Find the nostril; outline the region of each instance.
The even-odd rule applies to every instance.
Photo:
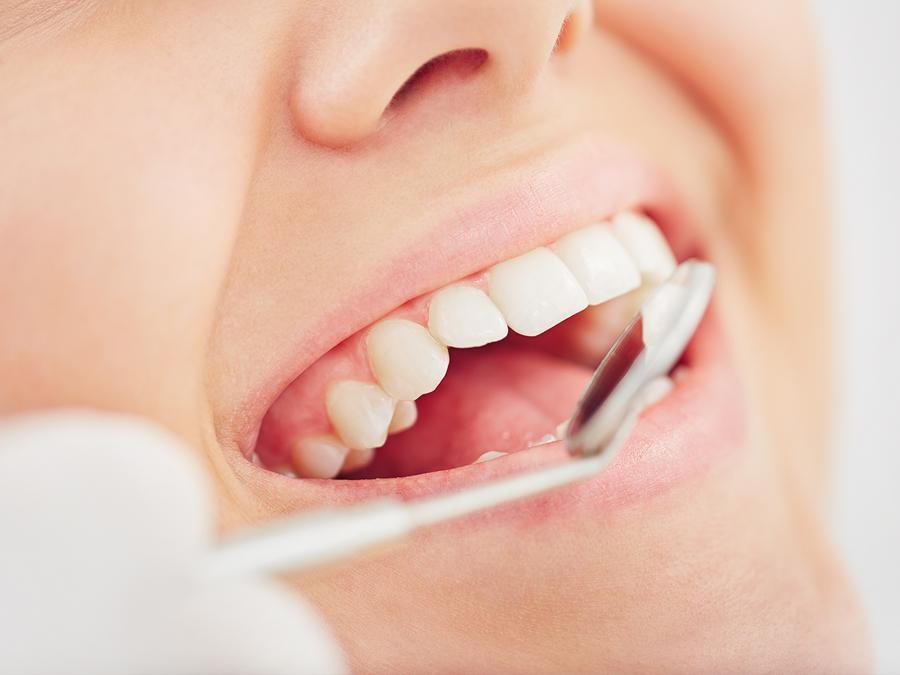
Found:
[[[591,4],[579,3],[579,7],[567,15],[562,24],[553,49],[554,53],[560,53],[569,51],[574,47],[592,19],[592,11]]]
[[[572,30],[572,23],[573,19],[572,15],[568,15],[563,22],[555,42],[553,50],[554,53],[564,51],[567,45],[570,41]]]
[[[297,131],[308,141],[328,147],[344,147],[360,140],[377,130],[386,119],[385,112],[394,109],[414,95],[421,97],[426,89],[449,88],[470,78],[482,68],[488,59],[488,51],[481,49],[462,49],[449,51],[427,61],[404,80],[400,79],[420,60],[414,60],[406,70],[386,68],[369,69],[370,62],[360,63],[364,67],[351,68],[341,76],[300,78],[301,86],[297,86],[292,97],[292,116]]]
[[[393,96],[389,107],[396,107],[418,92],[439,84],[445,85],[466,80],[476,74],[488,60],[488,52],[482,49],[461,49],[445,53],[431,59],[417,69],[403,84]]]

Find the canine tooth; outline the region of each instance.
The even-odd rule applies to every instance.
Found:
[[[341,468],[341,473],[349,473],[357,470],[369,465],[374,458],[375,450],[370,448],[365,449],[351,449],[348,453]]]
[[[449,355],[446,347],[436,341],[423,325],[403,319],[386,319],[371,328],[366,339],[369,361],[374,375],[386,393],[398,400],[412,400],[435,389],[446,373],[449,362]]]
[[[337,435],[345,445],[352,449],[360,449],[380,447],[386,440],[388,427],[394,413],[394,402],[381,387],[371,383],[351,380],[342,380],[331,384],[326,393],[326,408],[329,419]]]
[[[484,292],[473,286],[461,284],[454,284],[439,291],[432,297],[429,308],[428,328],[435,337],[449,347],[463,348],[476,347],[503,339],[508,333],[507,325],[499,309]]]
[[[655,223],[645,216],[631,212],[624,212],[616,215],[612,222],[614,232],[635,262],[644,279],[654,284],[664,281],[675,269],[676,261],[667,241]]]
[[[388,428],[388,433],[397,433],[410,428],[415,424],[417,417],[417,407],[414,401],[398,401],[390,424]]]
[[[559,257],[545,247],[539,247],[525,254],[493,266],[489,271],[489,296],[499,308],[510,328],[523,335],[532,336],[539,334],[585,308],[588,304],[586,295],[573,275]]]
[[[340,440],[331,434],[304,438],[297,441],[291,449],[291,463],[298,477],[303,478],[332,478],[338,474],[341,469],[349,450]]]
[[[641,284],[641,275],[636,265],[623,246],[615,236],[608,224],[594,224],[572,232],[558,240],[554,247],[556,253],[571,271],[586,293],[589,303],[593,305],[602,303],[636,288]]]

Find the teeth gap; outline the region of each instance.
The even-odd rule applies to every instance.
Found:
[[[417,423],[416,398],[435,390],[447,372],[450,359],[448,348],[471,349],[506,339],[510,331],[527,337],[540,335],[593,307],[617,298],[630,299],[632,313],[637,311],[647,289],[664,280],[676,265],[670,247],[653,220],[638,212],[626,211],[602,222],[577,228],[550,244],[498,263],[482,273],[440,289],[423,301],[416,316],[392,316],[379,321],[358,335],[369,371],[359,379],[339,379],[326,386],[325,409],[330,429],[320,431],[311,438],[296,438],[290,446],[289,463],[269,468],[283,474],[319,478],[349,477],[365,468],[389,436],[406,431]],[[524,445],[529,449],[560,439],[565,422],[554,431]],[[475,463],[497,459],[497,452],[487,451]],[[254,451],[254,463],[266,465]]]

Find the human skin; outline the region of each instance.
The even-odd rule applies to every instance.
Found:
[[[360,294],[407,240],[433,232],[428,203],[460,185],[474,192],[521,166],[592,137],[628,147],[664,172],[693,206],[691,227],[719,268],[717,309],[745,395],[747,428],[736,448],[691,478],[587,519],[583,513],[521,524],[504,518],[439,529],[400,549],[292,583],[322,610],[357,672],[597,672],[859,672],[868,669],[866,641],[856,601],[826,536],[829,345],[828,219],[814,35],[800,3],[679,0],[484,2],[207,2],[28,2],[0,9],[0,309],[6,320],[0,334],[0,411],[6,414],[67,404],[142,414],[183,436],[207,465],[218,494],[223,532],[317,504],[319,491],[249,467],[234,452],[248,402],[341,300]],[[484,50],[484,64],[456,59],[391,100],[416,69],[435,56],[460,48]],[[565,17],[572,19],[553,50]]]

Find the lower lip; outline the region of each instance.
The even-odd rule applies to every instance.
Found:
[[[562,512],[587,512],[591,514],[649,499],[705,472],[719,461],[744,447],[746,425],[744,399],[720,326],[712,310],[701,325],[685,355],[684,365],[671,393],[643,413],[630,437],[612,464],[598,476],[548,494],[521,501],[491,512],[495,518],[500,510],[507,516],[531,521]],[[253,466],[238,456],[234,458],[250,483],[268,483],[266,493],[276,493],[295,509],[306,505],[352,503],[388,495],[408,500],[454,491],[507,475],[567,460],[568,456],[562,443],[556,442],[516,452],[494,460],[457,468],[406,477],[369,480],[299,480],[280,476]]]

